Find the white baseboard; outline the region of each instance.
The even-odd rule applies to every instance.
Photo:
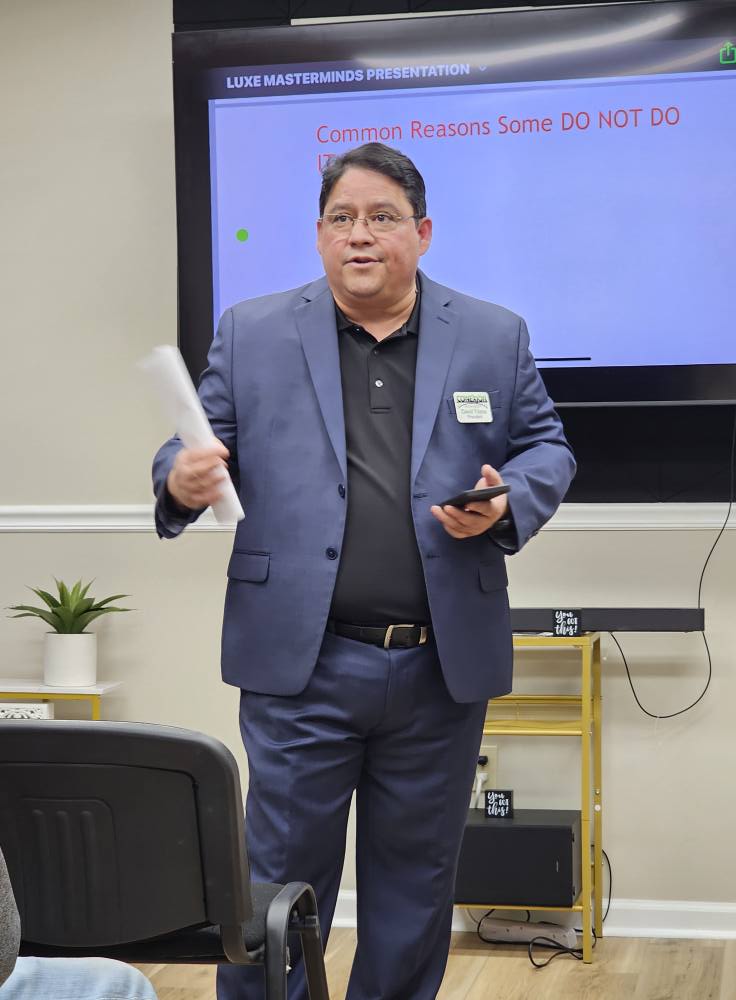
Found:
[[[604,928],[605,937],[628,937],[724,939],[736,938],[736,904],[732,903],[622,899],[613,899]],[[343,889],[339,894],[333,923],[335,927],[352,928],[356,927],[356,891]],[[456,908],[453,915],[453,931],[475,931],[475,924],[464,908]],[[546,911],[532,911],[533,917],[563,924],[571,923],[571,915],[563,911],[557,914]],[[479,908],[472,911],[476,920],[483,915],[484,910]],[[579,913],[574,916],[579,922]],[[508,910],[505,915],[513,916]]]
[[[610,912],[605,924],[605,933],[610,936],[629,937],[683,938],[700,938],[719,939],[736,938],[736,904],[702,901],[614,899],[611,904]]]

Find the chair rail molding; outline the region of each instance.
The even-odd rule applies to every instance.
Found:
[[[142,533],[155,532],[153,504],[131,505],[101,504],[97,505],[76,504],[72,505],[28,505],[0,506],[0,532],[51,533],[59,532],[126,533],[133,532]],[[234,526],[217,524],[212,511],[208,509],[188,530],[207,531],[234,531]]]
[[[725,503],[571,504],[563,504],[543,530],[548,531],[690,531],[694,530],[715,531],[723,526],[727,508]],[[26,505],[0,506],[0,532],[155,532],[153,505],[75,504],[71,505]],[[202,531],[233,532],[233,525],[218,525],[211,510],[207,510],[188,530]],[[727,530],[736,528],[736,510],[728,520]]]

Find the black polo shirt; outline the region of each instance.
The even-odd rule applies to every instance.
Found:
[[[410,477],[415,373],[419,331],[420,291],[407,323],[380,342],[336,308],[347,452],[347,520],[330,616],[340,622],[367,625],[382,625],[402,623],[430,624],[426,587],[411,514]]]

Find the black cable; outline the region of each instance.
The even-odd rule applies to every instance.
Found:
[[[607,865],[609,878],[609,886],[607,903],[605,911],[602,917],[602,923],[604,923],[608,915],[610,908],[612,896],[612,869],[610,860],[605,850],[602,850],[602,855],[605,859]],[[575,928],[576,933],[581,934],[583,933],[582,928]]]
[[[736,410],[735,407],[730,453],[730,483],[729,502],[724,520],[703,564],[698,585],[697,605],[698,609],[702,609],[702,586],[706,570],[714,551],[725,531],[729,521],[735,498],[736,492]],[[702,700],[709,688],[712,677],[712,659],[705,631],[701,635],[705,648],[708,664],[708,673],[705,685],[699,696],[690,704],[684,708],[673,713],[659,714],[651,712],[642,705],[634,686],[626,657],[620,643],[613,632],[609,632],[619,651],[624,664],[629,684],[638,707],[648,716],[655,719],[670,719],[690,711]]]
[[[553,939],[540,936],[531,940],[528,945],[528,953],[530,961],[535,967],[540,969],[545,967],[556,958],[562,955],[568,955],[580,961],[583,961],[583,951],[582,947],[577,947],[573,948],[561,945]],[[533,950],[535,946],[540,946],[554,949],[553,953],[544,962],[539,962],[534,959]],[[593,929],[593,948],[595,948],[597,941],[597,937]]]
[[[602,855],[605,859],[608,868],[609,880],[609,884],[608,899],[605,912],[602,918],[602,922],[605,922],[609,912],[612,898],[612,868],[610,860],[605,850],[602,850]]]
[[[729,502],[726,516],[719,532],[707,556],[701,572],[698,588],[698,598],[697,607],[701,609],[701,596],[703,580],[707,566],[716,547],[727,526],[734,502],[735,495],[736,473],[736,408],[734,408],[734,420],[732,434],[730,460],[730,483]]]
[[[485,912],[482,917],[476,920],[472,913],[470,908],[466,906],[466,912],[468,916],[473,922],[477,929],[485,918],[491,915],[496,909],[490,909]]]
[[[633,683],[626,657],[620,644],[613,632],[608,632],[618,648],[622,658],[628,679],[635,701],[643,713],[652,718],[657,719],[670,719],[687,712],[697,705],[704,697],[710,685],[712,676],[712,663],[711,656],[705,633],[701,632],[706,651],[708,663],[708,675],[704,688],[696,699],[689,705],[682,709],[672,713],[662,714],[656,714],[650,711],[643,706],[638,696]]]

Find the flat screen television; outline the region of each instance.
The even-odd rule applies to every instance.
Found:
[[[267,28],[179,32],[174,35],[174,66],[179,265],[179,343],[192,375],[201,373],[220,312],[238,300],[307,283],[323,272],[314,241],[321,170],[329,159],[364,141],[383,141],[409,154],[425,177],[435,239],[421,266],[432,278],[474,296],[500,303],[526,317],[538,365],[557,405],[736,402],[736,3],[674,0]]]

